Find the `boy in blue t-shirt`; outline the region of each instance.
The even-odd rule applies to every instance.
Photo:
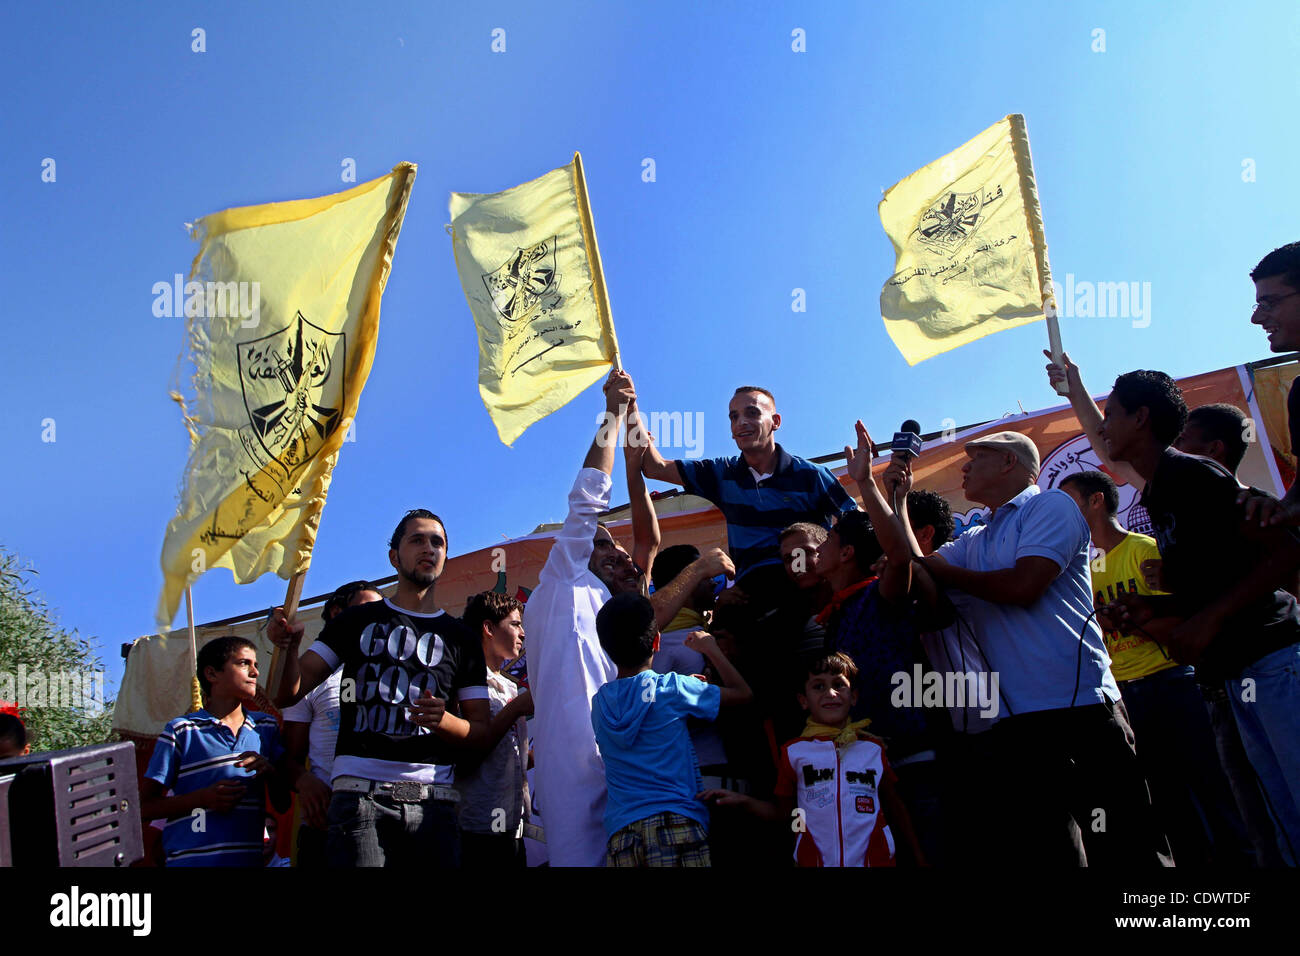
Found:
[[[283,756],[275,717],[245,708],[257,697],[256,649],[245,639],[231,636],[213,639],[199,650],[196,670],[206,707],[170,721],[159,736],[141,786],[141,815],[144,820],[167,818],[163,836],[167,867],[262,866],[266,791],[278,811],[289,807],[286,782],[277,765]]]
[[[608,837],[606,865],[617,867],[710,867],[707,839],[708,808],[695,797],[703,789],[685,718],[716,719],[719,707],[751,701],[751,689],[719,649],[713,636],[699,630],[686,637],[685,646],[705,656],[725,686],[716,687],[691,676],[657,673],[650,667],[660,639],[653,606],[638,594],[618,594],[603,606],[595,619],[601,645],[616,666],[618,679],[601,687],[592,700],[592,724],[604,763],[608,797],[604,821]]]

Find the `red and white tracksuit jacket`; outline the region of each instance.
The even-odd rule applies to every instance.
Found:
[[[887,779],[891,785],[895,779],[878,739],[860,730],[855,740],[837,746],[832,736],[804,736],[787,743],[782,750],[775,793],[779,796],[794,797],[803,814],[805,831],[799,833],[794,859],[799,866],[895,866],[895,844],[881,805],[879,789]]]

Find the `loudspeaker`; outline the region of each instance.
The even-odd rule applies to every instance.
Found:
[[[0,761],[0,866],[27,867],[72,866],[127,866],[142,858],[143,850],[135,749],[130,742],[94,745],[56,752],[41,753]]]

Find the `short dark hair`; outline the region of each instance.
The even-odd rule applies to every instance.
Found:
[[[228,635],[211,640],[198,651],[196,663],[197,676],[203,695],[210,694],[211,684],[205,676],[205,670],[210,667],[218,671],[223,670],[230,658],[241,648],[250,648],[256,651],[256,646],[250,640],[234,635]]]
[[[798,534],[805,534],[814,540],[819,544],[824,541],[827,535],[827,528],[811,522],[801,521],[792,524],[784,528],[779,534],[778,543],[783,542],[786,538]]]
[[[737,395],[746,392],[756,392],[766,395],[775,407],[775,399],[773,393],[764,387],[758,386],[742,386],[737,388],[733,394],[733,398]]]
[[[523,609],[524,605],[514,597],[500,592],[486,591],[470,597],[463,616],[463,622],[472,632],[476,639],[482,639],[482,625],[489,621],[495,626],[513,611]]]
[[[415,519],[432,519],[437,521],[443,529],[444,545],[444,551],[449,547],[449,538],[445,522],[436,514],[426,509],[412,509],[405,514],[394,531],[390,539],[389,546],[390,550],[398,550],[408,522]]]
[[[849,683],[851,688],[856,688],[859,673],[859,669],[851,657],[842,652],[824,653],[809,659],[798,687],[801,693],[810,677],[828,674],[845,676]]]
[[[362,591],[369,590],[379,593],[379,588],[365,580],[358,580],[343,585],[336,589],[326,601],[322,608],[322,617],[327,622],[333,617],[332,612],[346,610],[353,597]]]
[[[1279,247],[1265,256],[1249,274],[1252,280],[1281,276],[1286,283],[1300,291],[1300,242],[1294,242]]]
[[[1104,502],[1108,515],[1113,516],[1117,514],[1119,506],[1119,492],[1116,483],[1106,474],[1097,470],[1089,470],[1066,475],[1058,486],[1062,488],[1067,484],[1074,484],[1085,499],[1090,499],[1093,494],[1099,493],[1103,494]]]
[[[13,748],[20,751],[26,747],[28,738],[25,726],[22,720],[17,715],[6,713],[0,713],[0,742],[8,741]]]
[[[601,646],[616,665],[624,670],[643,666],[653,657],[655,637],[658,633],[653,605],[639,594],[619,593],[607,601],[597,614],[596,627]]]
[[[833,529],[839,539],[841,546],[852,546],[855,552],[854,558],[857,568],[864,573],[869,573],[872,566],[882,555],[883,551],[870,520],[864,511],[855,510],[842,513]]]
[[[1195,425],[1209,441],[1217,440],[1223,442],[1225,462],[1230,471],[1235,472],[1243,460],[1247,450],[1247,443],[1244,437],[1246,414],[1237,406],[1226,403],[1214,403],[1196,407],[1188,413],[1186,425]]]
[[[1188,412],[1181,390],[1175,381],[1166,373],[1153,370],[1137,370],[1120,375],[1116,380],[1108,400],[1117,401],[1125,411],[1131,414],[1144,406],[1149,410],[1151,434],[1163,447],[1167,447],[1176,440],[1185,425]]]
[[[955,524],[950,504],[944,497],[933,491],[927,490],[914,490],[908,493],[907,500],[908,515],[910,523],[914,529],[929,526],[934,529],[932,547],[936,550],[951,539]]]
[[[680,574],[692,563],[700,557],[700,550],[692,544],[681,544],[668,547],[658,552],[654,560],[651,572],[651,580],[656,590],[666,585]]]

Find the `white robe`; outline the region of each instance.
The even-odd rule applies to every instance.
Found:
[[[608,508],[612,483],[610,476],[597,469],[582,468],[569,497],[569,512],[526,606],[524,618],[527,647],[528,679],[534,703],[533,736],[538,801],[541,806],[548,858],[552,866],[603,866],[607,838],[603,824],[606,796],[604,770],[591,723],[591,699],[600,686],[615,679],[617,670],[600,646],[595,623],[597,613],[611,595],[604,585],[588,568],[599,514]]]

